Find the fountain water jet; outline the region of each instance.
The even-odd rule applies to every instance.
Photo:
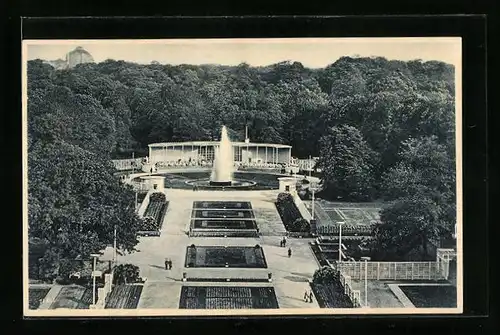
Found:
[[[215,186],[231,186],[234,166],[234,153],[232,144],[228,136],[226,126],[222,127],[220,143],[218,149],[214,153],[214,162],[209,184]]]

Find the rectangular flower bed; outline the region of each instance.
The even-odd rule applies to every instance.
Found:
[[[195,219],[191,221],[191,227],[194,229],[222,229],[226,230],[235,229],[256,229],[256,222],[253,220],[211,220],[199,219]]]
[[[137,235],[146,236],[158,236],[167,210],[169,202],[164,200],[164,193],[153,193],[150,197],[150,201],[144,213],[140,230]],[[156,194],[163,195],[163,197],[159,196],[155,196]]]
[[[240,219],[254,219],[253,210],[237,210],[233,209],[219,210],[211,210],[195,209],[192,213],[192,218],[213,219],[223,219],[227,218]]]
[[[139,285],[124,284],[122,285],[116,285],[108,297],[106,303],[105,308],[110,309],[136,309],[142,292],[143,286]]]
[[[270,287],[204,287],[198,286],[194,287],[182,286],[179,308],[182,309],[275,309],[279,308],[274,288]]]
[[[233,247],[211,246],[188,246],[186,252],[185,267],[209,267],[218,268],[222,267],[241,268],[267,268],[267,264],[262,247]]]
[[[247,209],[252,209],[251,203],[250,202],[240,201],[194,201],[193,206],[196,209]]]

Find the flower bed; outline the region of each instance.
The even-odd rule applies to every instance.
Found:
[[[29,288],[29,309],[38,309],[42,301],[50,290],[50,288]]]
[[[280,193],[277,200],[275,204],[278,212],[284,225],[286,230],[292,232],[299,232],[308,233],[307,229],[304,229],[303,225],[298,224],[302,217],[299,210],[293,200],[293,198],[290,194],[284,193]]]
[[[105,307],[107,309],[136,309],[142,292],[143,286],[141,285],[135,285],[125,284],[123,285],[117,285],[115,286],[107,299]]]
[[[193,286],[195,287],[182,286],[179,308],[182,309],[274,309],[279,308],[275,293],[273,287],[209,287]]]
[[[145,211],[143,216],[141,228],[137,235],[148,236],[158,236],[160,231],[165,214],[169,203],[166,199],[165,194],[159,192],[150,194],[150,201]]]
[[[248,209],[246,210],[252,209],[251,203],[249,202],[241,201],[194,201],[193,206],[196,209],[239,209],[243,210],[244,209]]]
[[[267,268],[267,265],[263,250],[260,246],[250,247],[230,247],[208,246],[191,246],[186,249],[185,267],[220,267],[243,268]]]

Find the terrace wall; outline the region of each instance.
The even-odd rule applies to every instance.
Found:
[[[312,219],[311,215],[308,210],[304,203],[300,198],[296,192],[295,192],[291,195],[293,195],[293,200],[299,211],[302,217],[308,221],[308,222]]]
[[[367,272],[367,279],[374,280],[436,280],[447,279],[443,274],[446,272],[441,269],[442,265],[438,261],[432,262],[368,262],[359,261],[355,262],[342,262],[335,265],[343,275],[346,275],[352,278],[363,280],[365,277],[365,265]]]
[[[139,205],[138,211],[137,213],[139,217],[142,217],[144,214],[149,204],[150,200],[150,195],[153,193],[157,192],[157,190],[149,190],[140,206]]]

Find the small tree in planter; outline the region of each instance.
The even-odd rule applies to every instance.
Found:
[[[323,266],[323,267],[315,271],[315,272],[313,276],[313,283],[318,284],[330,284],[339,280],[339,278],[338,271],[334,270],[332,267],[328,266]]]
[[[115,284],[122,284],[133,283],[138,282],[140,278],[139,273],[139,267],[135,265],[131,264],[121,264],[116,267],[114,271],[113,280]]]

